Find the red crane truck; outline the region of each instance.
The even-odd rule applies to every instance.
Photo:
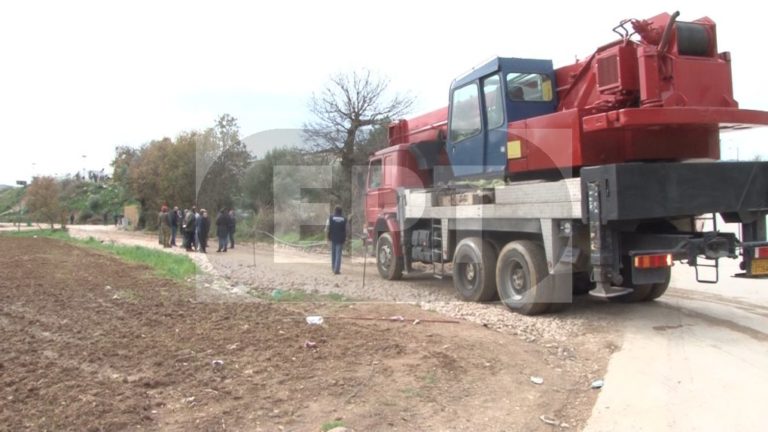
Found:
[[[663,295],[669,284],[672,261],[681,261],[695,267],[697,280],[717,282],[718,259],[740,257],[745,276],[768,276],[768,243],[766,239],[766,215],[768,211],[768,162],[720,162],[719,134],[722,129],[768,124],[768,112],[741,109],[733,98],[730,53],[717,51],[716,25],[709,17],[683,23],[675,12],[643,20],[625,20],[613,29],[620,37],[577,63],[554,70],[551,60],[497,58],[479,66],[451,83],[449,106],[411,119],[396,121],[389,126],[389,146],[370,157],[366,199],[366,232],[375,246],[377,266],[382,277],[393,280],[411,271],[413,262],[427,263],[438,278],[450,273],[460,298],[470,301],[500,300],[511,309],[529,315],[558,311],[570,303],[572,293],[582,291],[620,301],[650,301]],[[741,239],[730,233],[702,230],[701,216],[718,214],[727,222],[741,223]],[[707,279],[699,268],[710,266]]]

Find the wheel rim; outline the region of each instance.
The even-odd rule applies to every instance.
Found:
[[[470,283],[471,284],[474,282],[476,275],[477,270],[475,265],[473,264],[466,264],[465,270],[464,273],[466,281]]]
[[[379,252],[378,257],[380,266],[384,269],[388,269],[390,266],[392,258],[392,250],[389,244],[384,244],[379,248]]]
[[[523,298],[525,294],[529,291],[530,286],[523,264],[516,260],[511,260],[509,263],[509,267],[506,273],[507,276],[504,281],[504,286],[510,300],[517,301]]]
[[[469,263],[460,263],[458,269],[459,267],[459,279],[462,290],[469,293],[474,292],[477,288],[478,283],[479,279],[479,268],[477,264],[471,262]]]

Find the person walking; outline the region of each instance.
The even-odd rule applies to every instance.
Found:
[[[235,242],[234,238],[236,226],[235,212],[234,208],[229,210],[228,218],[229,216],[228,223],[228,231],[229,245],[230,249],[234,249],[235,245]]]
[[[170,247],[177,247],[176,240],[176,236],[179,225],[180,217],[178,206],[174,206],[170,213],[171,230]]]
[[[200,215],[201,213],[199,232],[199,242],[200,240],[199,248],[202,253],[206,253],[210,228],[210,220],[208,216],[207,210],[201,209]]]
[[[346,219],[342,214],[342,208],[338,206],[334,209],[334,214],[329,217],[328,223],[327,238],[331,245],[331,258],[332,270],[334,274],[340,274],[341,263],[343,246],[346,240]]]
[[[222,208],[219,213],[217,217],[216,223],[218,242],[219,246],[217,252],[227,252],[228,235],[229,217],[225,209]]]
[[[164,248],[170,247],[170,215],[167,206],[163,205],[159,214],[158,219],[158,223],[160,234],[160,241]]]

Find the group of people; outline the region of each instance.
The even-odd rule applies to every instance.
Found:
[[[177,232],[183,236],[182,246],[189,252],[194,251],[206,253],[211,222],[206,209],[197,210],[196,206],[182,211],[177,207],[170,209],[164,204],[158,214],[159,234],[159,241],[165,248],[176,247]],[[347,238],[347,219],[343,216],[341,207],[336,207],[333,214],[329,217],[326,227],[327,239],[331,246],[331,267],[334,274],[340,274],[341,270],[342,250]],[[216,252],[224,252],[235,247],[234,237],[236,225],[236,221],[234,209],[221,209],[215,221],[218,241],[218,248]]]
[[[182,237],[182,245],[188,252],[197,251],[207,253],[208,240],[211,226],[211,220],[206,209],[197,210],[196,205],[182,211],[177,207],[170,209],[163,204],[158,216],[158,224],[160,229],[159,241],[165,248],[176,247],[177,231]],[[234,238],[236,226],[236,221],[234,209],[221,209],[215,221],[218,244],[217,252],[224,252],[235,247],[235,242]]]

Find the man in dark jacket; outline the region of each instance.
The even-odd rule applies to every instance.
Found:
[[[185,249],[188,251],[194,250],[195,246],[196,212],[196,207],[193,206],[192,209],[187,211],[184,218],[185,245]]]
[[[206,251],[208,240],[210,228],[210,220],[207,212],[204,208],[200,211],[201,217],[199,221],[199,247],[201,252],[206,254]]]
[[[329,217],[327,235],[327,239],[331,242],[332,268],[334,274],[340,274],[341,260],[343,247],[346,240],[346,220],[342,214],[342,208],[338,206],[335,209],[334,214]]]
[[[218,239],[219,245],[217,252],[227,252],[228,233],[229,219],[226,209],[222,208],[219,213],[216,220],[217,235]]]
[[[234,250],[235,244],[234,238],[236,225],[235,213],[234,208],[229,210],[228,218],[229,217],[228,231],[229,247]]]
[[[170,214],[171,230],[171,234],[170,245],[174,247],[176,246],[176,236],[179,225],[180,219],[179,210],[177,206],[174,206]]]

